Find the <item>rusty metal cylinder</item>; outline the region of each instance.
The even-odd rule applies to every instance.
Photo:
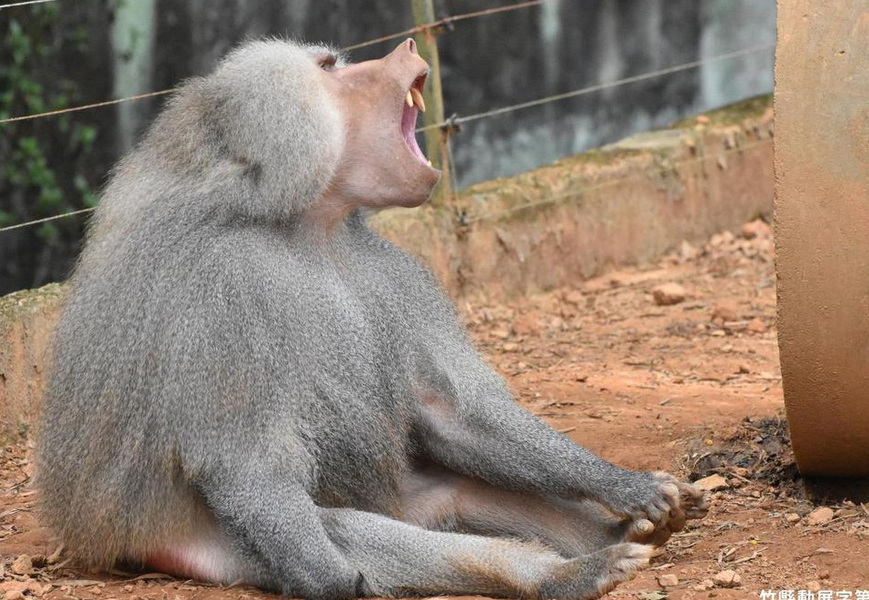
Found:
[[[869,10],[865,0],[779,0],[775,99],[776,247],[779,342],[785,400],[795,456],[800,470],[807,475],[844,476],[869,476]]]

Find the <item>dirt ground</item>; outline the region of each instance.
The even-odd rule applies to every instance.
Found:
[[[824,486],[810,499],[797,475],[787,438],[775,333],[775,282],[772,239],[765,224],[756,222],[737,232],[717,235],[701,248],[686,244],[654,266],[613,272],[577,286],[494,306],[464,304],[460,307],[471,333],[492,365],[507,377],[524,406],[567,435],[610,460],[635,469],[666,469],[693,480],[710,476],[713,502],[709,517],[672,538],[650,566],[634,580],[617,588],[609,597],[649,600],[703,598],[738,599],[760,597],[760,590],[845,590],[858,599],[857,590],[869,590],[869,506],[824,498]],[[249,599],[271,596],[244,586],[224,588],[168,578],[159,574],[87,573],[76,569],[74,559],[60,553],[46,530],[39,528],[33,512],[35,492],[30,488],[29,442],[6,448],[0,458],[0,589],[9,600],[27,596],[54,599],[182,600]],[[727,570],[739,575],[729,586],[715,578]],[[830,510],[815,510],[826,503]]]

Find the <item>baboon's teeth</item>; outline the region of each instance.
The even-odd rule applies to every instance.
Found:
[[[409,107],[413,107],[414,105],[414,98],[411,92],[412,91],[408,91],[406,98],[406,102]]]
[[[416,88],[411,88],[410,92],[409,92],[420,111],[424,113],[426,112],[426,107],[421,92]]]
[[[427,160],[428,167],[429,166],[431,167],[432,166],[432,162],[429,160]]]

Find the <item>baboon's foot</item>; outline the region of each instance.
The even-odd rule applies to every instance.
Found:
[[[622,531],[622,541],[651,545],[655,547],[659,547],[666,543],[671,536],[673,532],[668,525],[656,527],[652,522],[644,518],[639,519],[626,519],[621,523]]]
[[[607,547],[593,554],[572,559],[555,570],[540,587],[540,597],[577,600],[594,600],[614,589],[618,584],[630,580],[640,568],[647,566],[649,559],[653,552],[653,547],[635,543],[623,543]]]
[[[660,496],[654,503],[654,507],[645,515],[638,517],[630,517],[624,521],[624,541],[661,546],[675,533],[684,529],[687,520],[703,518],[707,514],[708,508],[704,492],[695,486],[680,481],[670,474],[663,472],[656,472],[651,474]],[[662,506],[664,500],[668,508],[665,514]]]
[[[652,474],[661,484],[672,492],[671,486],[676,486],[676,496],[678,503],[678,507],[684,514],[686,520],[699,519],[705,517],[708,511],[708,502],[703,490],[694,485],[680,481],[671,474],[664,472],[656,472]]]
[[[672,475],[662,472],[636,473],[632,480],[623,487],[620,493],[608,507],[615,513],[627,520],[625,540],[659,545],[665,542],[671,534],[683,530],[688,519],[699,519],[706,515],[708,507],[704,492],[693,485],[681,482]],[[649,522],[653,526],[649,532]]]

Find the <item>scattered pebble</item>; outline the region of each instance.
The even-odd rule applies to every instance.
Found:
[[[694,482],[694,485],[704,491],[714,491],[730,487],[727,481],[722,475],[714,474]]]
[[[719,587],[737,587],[741,582],[741,576],[732,570],[726,570],[718,573],[713,577],[714,584]]]
[[[585,296],[581,291],[577,290],[572,290],[564,293],[563,298],[566,303],[571,304],[577,306],[584,306],[586,301]]]
[[[736,302],[727,300],[719,303],[714,307],[711,317],[711,321],[721,324],[725,322],[732,322],[737,320],[739,315],[739,308]]]
[[[791,524],[795,524],[799,522],[801,519],[800,515],[796,513],[789,513],[785,515],[785,517],[786,521]]]
[[[662,588],[673,587],[679,585],[679,581],[677,576],[673,574],[666,574],[660,575],[657,579],[659,584]]]
[[[692,587],[696,591],[705,591],[709,590],[713,588],[715,584],[711,579],[705,579]]]
[[[682,302],[687,298],[687,293],[684,287],[675,283],[665,283],[654,288],[652,292],[655,304],[659,306],[667,306],[677,304]]]
[[[744,239],[754,239],[758,237],[766,237],[770,235],[771,231],[770,227],[767,223],[760,219],[744,224],[741,229],[741,234]]]
[[[806,518],[806,521],[808,525],[816,526],[825,524],[831,521],[834,515],[834,511],[828,507],[820,507],[811,512]]]
[[[759,318],[755,317],[750,321],[746,327],[748,331],[755,333],[764,333],[767,329],[765,323]]]
[[[28,575],[33,569],[33,563],[31,557],[26,554],[22,554],[15,559],[10,567],[12,572],[18,575]]]
[[[806,583],[806,588],[808,591],[817,593],[821,590],[821,586],[819,582],[817,581],[810,581]]]
[[[500,339],[506,339],[510,336],[510,332],[505,328],[501,327],[493,330],[492,333],[493,336]]]

